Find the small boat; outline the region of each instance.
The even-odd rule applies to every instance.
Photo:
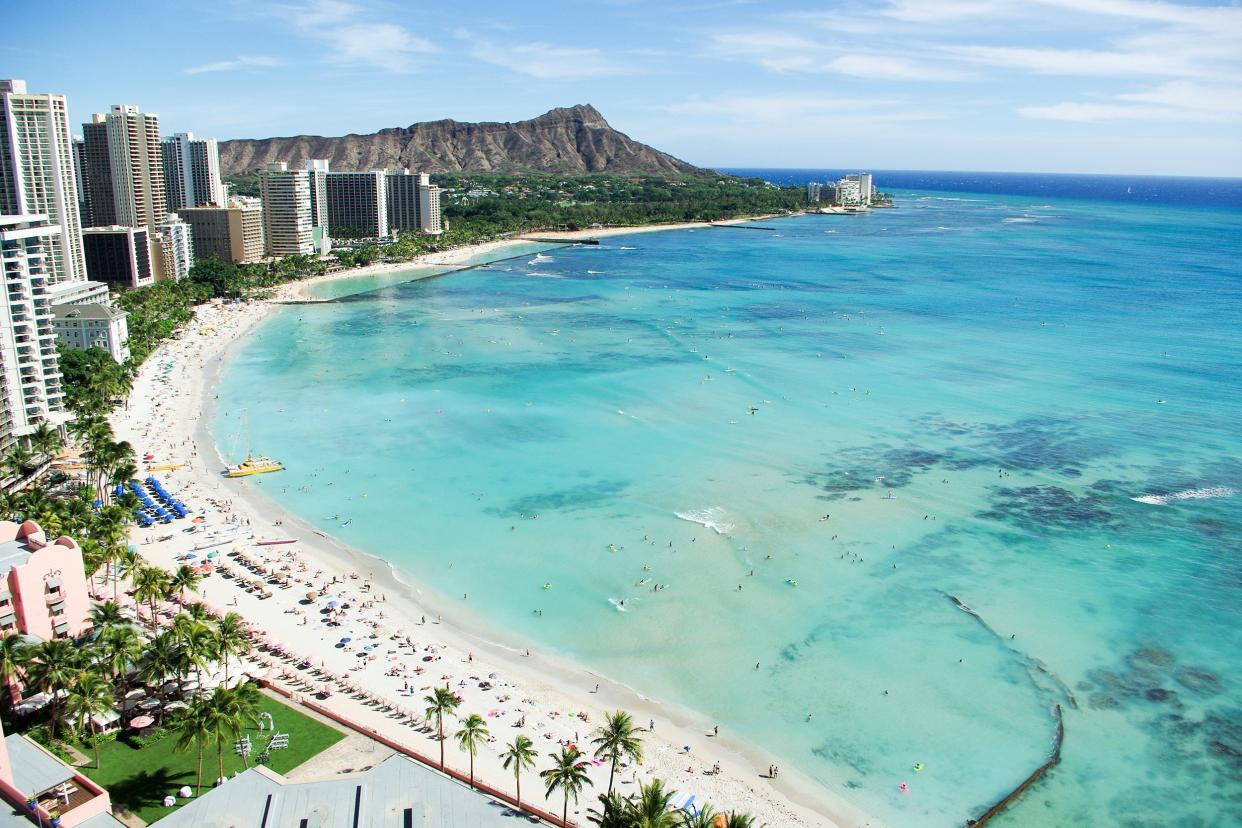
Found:
[[[245,460],[238,464],[226,467],[224,477],[234,478],[280,471],[285,468],[282,464],[271,458],[263,456],[248,456]]]
[[[255,544],[261,546],[278,545],[295,543],[298,541],[293,538],[287,538],[283,539],[260,540]]]
[[[254,456],[251,452],[249,446],[249,436],[248,419],[245,412],[243,412],[243,429],[247,444],[247,458],[238,464],[227,466],[223,476],[230,478],[236,478],[285,470],[283,464],[272,458],[264,456]]]

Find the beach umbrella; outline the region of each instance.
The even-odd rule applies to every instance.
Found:
[[[305,597],[307,601],[316,601],[319,597],[319,593],[316,591],[308,591]]]
[[[346,644],[350,643],[353,639],[350,637],[345,637],[341,638],[339,643],[343,645]]]
[[[154,720],[151,716],[145,715],[140,715],[130,720],[129,725],[132,729],[142,729],[150,726],[154,724]]]
[[[330,601],[325,605],[330,609],[336,609],[338,605],[338,601]]]

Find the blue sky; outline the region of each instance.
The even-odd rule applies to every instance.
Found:
[[[134,103],[161,116],[163,129],[224,138],[363,132],[425,120],[521,120],[560,105],[592,102],[617,129],[694,163],[712,166],[838,167],[1130,173],[1242,176],[1242,6],[1157,0],[884,0],[837,2],[738,0],[581,0],[577,2],[412,2],[408,0],[216,0],[212,2],[8,0],[0,49],[0,76],[25,78],[31,90],[66,93],[76,123],[114,103]]]

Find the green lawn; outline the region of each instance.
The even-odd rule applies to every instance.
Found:
[[[195,786],[197,757],[194,750],[185,753],[175,752],[176,736],[171,733],[157,743],[139,749],[122,734],[117,740],[100,744],[101,767],[97,770],[89,766],[78,769],[106,789],[115,807],[130,811],[149,824],[176,810],[160,804],[166,795],[174,794],[183,785]],[[280,773],[287,773],[343,738],[344,733],[323,724],[272,698],[264,696],[261,708],[272,715],[276,730],[290,735],[288,748],[272,752],[268,767]],[[204,794],[216,777],[218,768],[215,747],[209,745],[204,752]],[[243,769],[243,761],[228,744],[224,756],[225,776]],[[266,743],[271,731],[248,730],[256,755]],[[88,745],[83,751],[93,760],[93,754]],[[189,800],[178,800],[178,806]]]

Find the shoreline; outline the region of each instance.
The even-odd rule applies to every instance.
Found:
[[[214,497],[219,510],[208,518],[206,534],[233,531],[233,547],[254,558],[265,550],[252,543],[264,537],[297,538],[296,546],[265,547],[287,561],[292,550],[312,568],[338,579],[340,593],[366,583],[358,603],[378,594],[384,627],[400,626],[420,643],[434,639],[435,667],[446,681],[465,681],[470,674],[499,674],[516,682],[511,694],[533,702],[522,714],[550,722],[524,727],[544,756],[558,746],[546,734],[563,734],[566,740],[591,730],[607,710],[626,709],[640,726],[654,719],[656,732],[644,734],[646,763],[618,770],[621,793],[634,792],[633,778],[662,777],[670,788],[708,798],[716,807],[749,812],[768,825],[875,826],[879,824],[817,783],[791,770],[775,781],[760,777],[759,769],[780,760],[728,735],[712,737],[711,724],[695,711],[660,702],[559,655],[539,651],[504,632],[482,618],[408,579],[392,564],[315,530],[245,480],[227,480],[217,475],[219,454],[208,428],[215,404],[209,394],[239,344],[279,309],[278,300],[235,306],[203,306],[179,338],[161,345],[141,371],[125,409],[113,415],[119,436],[164,462],[193,458],[189,467],[159,474],[196,512]],[[304,586],[275,592],[266,602],[215,575],[204,581],[199,595],[214,606],[222,591],[242,613],[298,653],[319,656],[337,670],[353,661],[318,626],[295,623]],[[434,753],[437,742],[340,693],[323,703],[420,751]],[[169,568],[192,543],[173,526],[133,531],[140,552],[153,562]],[[513,781],[494,754],[514,731],[489,720],[497,744],[485,746],[476,760],[476,776],[506,791]],[[372,693],[421,710],[422,690],[402,696],[398,680],[364,667],[355,676]],[[580,818],[607,784],[607,765],[590,769],[596,788],[586,791],[576,810]],[[447,252],[466,259],[530,240],[514,239]],[[576,728],[552,711],[585,711],[592,721]],[[483,713],[477,693],[470,689],[462,711]],[[628,230],[583,232],[583,236],[624,235]],[[174,364],[167,378],[157,376],[156,365]],[[446,754],[451,765],[463,764],[452,746]],[[717,760],[724,767],[720,775],[705,775]],[[662,225],[647,228],[647,232],[686,227]],[[441,683],[428,674],[415,683]],[[369,274],[353,271],[321,279]],[[689,755],[677,749],[680,745],[692,745]],[[157,541],[172,529],[171,539]]]
[[[511,238],[495,240],[422,255],[408,262],[393,263],[384,262],[287,283],[278,287],[271,301],[278,304],[331,301],[313,296],[308,292],[312,288],[326,283],[426,268],[459,268],[484,263],[469,261],[479,256],[506,251],[521,245],[539,244],[539,239],[555,239],[569,241],[675,230],[694,229],[741,224],[748,222],[786,217],[784,214],[768,214],[710,222],[687,222],[625,226],[569,231],[556,231],[525,233]],[[410,281],[441,275],[440,273],[429,273],[412,277]]]

